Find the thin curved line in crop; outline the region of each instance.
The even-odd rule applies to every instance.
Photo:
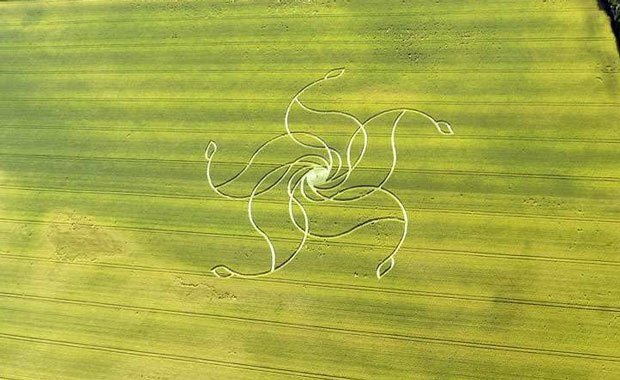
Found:
[[[300,98],[306,91],[321,83],[337,79],[344,74],[344,67],[330,71],[323,77],[305,86],[294,95],[285,112],[284,119],[284,133],[267,141],[256,150],[242,169],[227,180],[216,184],[212,177],[212,163],[218,147],[214,141],[210,141],[205,151],[205,157],[207,161],[207,179],[211,188],[223,198],[246,201],[249,222],[256,232],[266,241],[270,259],[270,266],[259,272],[249,273],[238,271],[226,265],[217,265],[210,270],[218,277],[254,277],[268,275],[282,269],[294,259],[310,238],[327,239],[338,239],[370,224],[389,221],[401,224],[402,228],[400,238],[393,249],[378,264],[375,271],[377,278],[381,278],[394,267],[396,254],[402,246],[407,236],[409,220],[406,208],[397,195],[384,187],[395,170],[397,159],[395,140],[398,123],[407,113],[419,116],[431,123],[441,135],[453,135],[453,130],[448,122],[436,120],[427,113],[411,108],[400,108],[385,110],[374,115],[363,122],[351,114],[335,110],[318,110],[305,105]],[[311,230],[305,204],[323,202],[346,206],[374,194],[383,194],[393,201],[399,210],[399,216],[371,218],[347,230],[328,234],[320,234]],[[273,238],[259,225],[254,214],[253,205],[258,197],[281,185],[286,185],[287,198],[282,200],[288,204],[288,216],[300,235],[299,242],[292,251],[278,252],[275,247]],[[392,160],[387,168],[387,173],[377,184],[347,186],[347,181],[354,176],[356,169],[366,154],[369,140],[368,125],[371,121],[386,116],[395,118],[391,128],[390,140]],[[325,139],[308,131],[291,131],[289,118],[294,107],[312,114],[323,115],[335,115],[347,119],[356,127],[348,141],[346,150],[342,152],[329,145]],[[295,157],[265,173],[245,195],[236,195],[222,189],[240,179],[253,165],[257,157],[274,144],[286,139],[309,152]],[[353,144],[356,139],[362,139],[361,148],[357,157],[353,157]],[[302,214],[301,220],[295,216],[295,210]]]

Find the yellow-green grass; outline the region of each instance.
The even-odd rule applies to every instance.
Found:
[[[428,1],[305,2],[129,2],[125,1],[0,2],[0,379],[242,379],[579,378],[612,379],[620,372],[620,256],[620,131],[620,63],[607,17],[594,0],[437,2]],[[271,276],[254,279],[217,279],[209,271],[217,263],[255,272],[269,267],[269,248],[248,222],[246,203],[222,200],[207,186],[204,150],[210,140],[217,141],[216,176],[220,180],[240,169],[259,145],[284,131],[284,110],[297,90],[336,67],[346,67],[345,75],[303,98],[315,108],[348,111],[363,119],[388,108],[415,107],[452,124],[455,136],[440,136],[429,122],[411,117],[397,130],[398,167],[386,187],[398,194],[410,213],[409,235],[392,271],[377,281],[374,268],[399,238],[394,224],[376,224],[334,241],[311,240],[289,266]],[[310,215],[311,223],[345,227],[394,208],[388,201],[345,208],[323,207]],[[274,195],[266,199],[262,220],[284,248],[298,242],[289,231],[285,204]],[[296,118],[297,126],[345,144],[351,127],[324,117]],[[257,164],[264,171],[298,156],[299,151],[281,146]],[[371,157],[357,178],[370,183],[386,171],[385,157]],[[238,185],[247,189],[258,180],[258,172]]]

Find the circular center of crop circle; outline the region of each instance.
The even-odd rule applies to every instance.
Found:
[[[314,186],[320,185],[325,183],[327,179],[329,174],[329,170],[323,167],[314,167],[306,176],[306,180],[309,185]]]

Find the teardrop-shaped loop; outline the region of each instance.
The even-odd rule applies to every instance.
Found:
[[[209,141],[209,142],[205,150],[205,156],[206,160],[211,160],[213,156],[217,150],[217,144],[213,141]]]
[[[328,72],[324,77],[324,79],[335,79],[343,75],[345,71],[345,68],[337,68]]]
[[[443,121],[440,121],[436,122],[436,127],[439,133],[440,133],[444,135],[452,135],[454,134],[453,130],[451,126],[448,122]]]
[[[385,260],[377,266],[376,273],[377,278],[380,279],[388,273],[393,268],[395,264],[395,260],[393,256],[392,256]]]
[[[227,266],[223,265],[219,265],[212,268],[211,271],[216,277],[221,278],[229,278],[233,277],[234,274]]]

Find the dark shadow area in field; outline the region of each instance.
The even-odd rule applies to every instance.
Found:
[[[616,47],[617,45],[619,56],[620,54],[620,1],[616,0],[598,0],[599,8],[603,10],[607,13],[610,18],[610,22],[612,30],[616,38]]]

